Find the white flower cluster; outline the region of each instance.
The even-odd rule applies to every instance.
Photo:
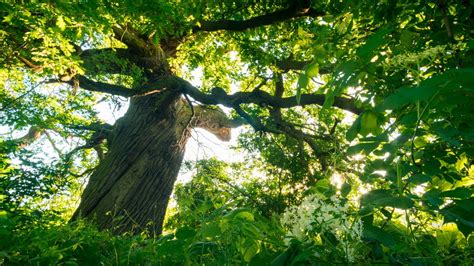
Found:
[[[319,239],[323,241],[323,233],[330,233],[334,235],[338,242],[336,249],[344,254],[348,262],[354,262],[357,257],[357,248],[362,243],[361,238],[363,227],[362,221],[349,215],[349,207],[348,203],[342,203],[338,197],[334,196],[326,200],[321,195],[313,194],[304,198],[303,202],[298,206],[293,206],[286,209],[281,218],[281,223],[288,231],[287,236],[288,244],[292,237],[302,241],[312,241],[317,242]]]

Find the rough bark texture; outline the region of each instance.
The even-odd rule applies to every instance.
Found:
[[[148,229],[158,234],[161,233],[163,220],[169,198],[183,158],[185,144],[189,136],[187,125],[190,117],[185,117],[186,112],[179,111],[184,107],[179,100],[179,95],[172,92],[167,92],[151,96],[133,98],[125,116],[117,121],[116,127],[110,139],[110,146],[108,155],[92,176],[83,194],[81,203],[74,215],[73,219],[81,216],[95,219],[99,227],[111,229],[116,233],[131,231],[136,233]]]
[[[83,217],[94,219],[101,229],[110,229],[115,233],[132,232],[137,234],[146,230],[157,234],[161,233],[167,205],[183,159],[184,151],[192,127],[202,127],[223,141],[228,141],[230,137],[230,128],[239,125],[228,118],[220,109],[195,106],[191,109],[188,102],[182,98],[178,90],[173,87],[158,93],[132,97],[129,108],[125,116],[118,120],[114,130],[109,138],[109,152],[93,174],[82,196],[81,202],[72,219]]]

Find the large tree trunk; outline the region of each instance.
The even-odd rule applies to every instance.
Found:
[[[100,229],[110,229],[115,233],[129,232],[138,233],[146,230],[157,234],[161,233],[167,205],[183,159],[185,145],[190,135],[190,127],[202,127],[223,141],[228,141],[230,137],[230,128],[240,125],[238,121],[229,120],[220,109],[197,106],[190,108],[189,103],[183,99],[177,89],[169,88],[162,92],[143,96],[132,97],[127,113],[117,121],[114,130],[109,138],[109,151],[96,170],[92,175],[82,196],[81,202],[72,219],[83,217],[95,220]]]
[[[124,117],[118,120],[115,129],[110,138],[109,151],[105,159],[93,174],[82,196],[81,202],[72,219],[83,217],[94,219],[101,229],[111,229],[116,233],[131,231],[135,233],[147,230],[160,234],[167,205],[170,196],[183,159],[184,148],[189,136],[188,122],[190,121],[190,112],[183,112],[184,105],[179,98],[179,94],[169,91],[132,99],[128,110]]]

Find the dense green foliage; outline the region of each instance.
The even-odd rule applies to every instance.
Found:
[[[266,265],[386,264],[397,265],[471,265],[474,261],[474,39],[474,2],[468,0],[368,1],[295,1],[301,3],[310,2],[315,16],[304,16],[244,29],[211,31],[209,22],[221,20],[244,21],[289,7],[287,1],[184,1],[100,1],[8,4],[0,3],[0,154],[0,264],[105,264]],[[169,62],[175,74],[190,80],[201,71],[200,90],[206,93],[216,86],[231,91],[248,92],[255,88],[276,96],[280,82],[284,85],[283,97],[295,97],[298,106],[282,109],[263,104],[245,104],[231,112],[232,116],[247,114],[248,127],[239,137],[237,149],[246,159],[234,164],[211,159],[185,163],[194,174],[191,181],[176,185],[162,237],[149,234],[113,236],[110,232],[97,230],[92,221],[67,222],[76,205],[83,185],[100,160],[88,143],[94,133],[90,129],[101,123],[96,105],[104,102],[117,109],[125,102],[117,96],[82,89],[72,82],[65,84],[52,83],[70,74],[86,75],[93,80],[134,88],[148,82],[147,69],[117,55],[125,46],[113,33],[115,25],[129,25],[155,43],[176,41],[180,43]],[[76,50],[111,48],[93,58],[81,57]],[[324,95],[324,101],[318,105],[305,103],[309,95]],[[21,136],[29,130],[39,135],[32,144]],[[348,109],[340,104],[341,96],[355,105]]]

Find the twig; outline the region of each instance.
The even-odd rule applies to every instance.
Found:
[[[51,136],[47,130],[45,130],[44,133],[46,136],[46,137],[55,151],[57,152],[60,158],[64,155],[63,154],[62,152],[57,146],[54,142]]]
[[[182,131],[180,139],[180,143],[185,143],[183,142],[186,134],[185,134],[191,124],[192,120],[194,119],[195,113],[194,107],[192,103],[187,94],[183,94],[187,102],[190,107],[191,111],[191,115],[188,120]]]
[[[12,105],[17,101],[33,91],[34,90],[40,85],[44,84],[47,81],[45,80],[42,81],[38,83],[27,91],[18,97],[9,102],[10,103],[6,105],[1,108],[0,111],[4,111],[5,110]]]

